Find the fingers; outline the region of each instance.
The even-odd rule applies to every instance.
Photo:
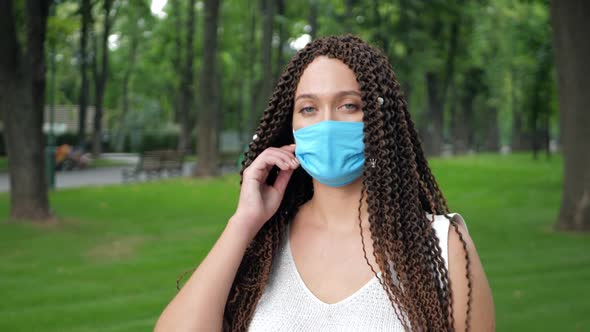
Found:
[[[262,161],[268,158],[272,161],[274,161],[273,165],[277,165],[282,170],[288,170],[291,166],[296,168],[300,165],[298,161],[291,150],[294,151],[294,147],[286,146],[280,148],[272,147],[268,148],[264,151],[263,151],[259,157]],[[278,159],[283,163],[276,163]]]
[[[286,145],[284,146],[279,148],[275,147],[271,147],[266,150],[276,151],[278,153],[280,153],[289,158],[296,159],[294,153],[295,149],[295,145],[293,144],[291,145]]]
[[[266,166],[270,166],[269,170],[274,164],[282,170],[286,170],[293,169],[297,168],[299,165],[296,159],[284,155],[279,153],[273,152],[269,152],[267,156],[262,160],[266,161]]]
[[[283,171],[293,170],[299,167],[299,163],[293,154],[284,149],[278,148],[268,148],[261,153],[252,163],[245,172],[251,173],[252,176],[260,180],[262,180],[267,175],[271,168],[275,165]]]
[[[289,144],[291,145],[286,145],[281,147],[280,149],[282,149],[288,151],[292,153],[294,153],[296,146],[295,144]]]

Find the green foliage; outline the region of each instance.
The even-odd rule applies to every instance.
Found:
[[[428,107],[424,75],[428,72],[435,72],[444,80],[449,51],[452,24],[458,24],[459,34],[453,73],[448,82],[446,112],[458,107],[457,100],[465,94],[466,74],[473,70],[482,70],[482,89],[478,92],[475,104],[478,131],[483,133],[486,120],[485,110],[491,107],[498,109],[502,143],[510,143],[513,114],[521,113],[530,118],[532,93],[542,52],[552,52],[548,8],[546,1],[479,0],[451,2],[440,0],[355,1],[313,0],[318,6],[318,36],[351,32],[382,48],[389,57],[408,97],[411,111],[420,128],[429,122],[426,111]],[[179,0],[180,14],[175,14],[170,3],[164,7],[165,17],[156,17],[150,12],[150,0],[122,1],[117,3],[117,16],[112,34],[117,36],[117,45],[110,49],[110,81],[107,86],[105,105],[112,130],[130,131],[122,114],[124,76],[131,67],[130,97],[132,113],[150,112],[153,104],[159,111],[159,122],[175,123],[180,79],[177,65],[178,37],[184,44],[185,22],[187,17],[186,2]],[[218,58],[222,129],[248,129],[248,118],[253,116],[256,120],[267,100],[258,100],[254,110],[249,110],[254,98],[264,98],[257,95],[262,75],[261,51],[262,21],[260,0],[223,0],[221,5]],[[77,53],[79,34],[78,4],[74,1],[62,1],[56,8],[56,14],[49,20],[48,45],[55,42],[57,50],[57,103],[77,104],[79,81]],[[278,74],[283,70],[276,65],[279,47],[283,50],[285,61],[296,52],[289,44],[309,31],[309,5],[303,6],[299,2],[285,1],[285,14],[275,16],[275,33],[273,45],[273,71]],[[194,64],[196,101],[192,117],[198,117],[201,101],[210,96],[199,96],[202,50],[203,3],[198,1],[196,7],[196,36],[194,46]],[[542,88],[545,94],[553,134],[557,133],[556,116],[556,96],[553,84],[553,60],[546,63],[551,78]],[[138,50],[132,69],[129,54],[132,40],[138,40]],[[278,25],[283,28],[284,42],[279,46]],[[152,117],[147,113],[136,117]]]

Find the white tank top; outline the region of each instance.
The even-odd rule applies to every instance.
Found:
[[[256,308],[248,329],[251,332],[292,331],[403,331],[403,326],[396,316],[391,303],[379,280],[375,276],[367,283],[350,296],[338,302],[329,304],[320,300],[307,288],[297,270],[293,258],[289,244],[289,227],[287,227],[287,235],[277,254],[271,273]],[[436,215],[433,227],[438,238],[445,265],[448,270],[448,238],[449,220],[442,215]],[[381,270],[377,274],[381,279]],[[430,218],[432,214],[426,214]]]

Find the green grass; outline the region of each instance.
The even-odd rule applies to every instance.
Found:
[[[162,182],[61,190],[51,194],[51,203],[60,219],[57,225],[42,226],[5,220],[0,223],[0,310],[0,331],[146,331],[152,329],[159,314],[175,293],[176,278],[183,270],[196,266],[208,252],[221,232],[237,201],[238,177],[234,175],[212,180],[173,179]],[[431,164],[452,210],[461,213],[476,244],[494,294],[498,331],[590,331],[590,286],[590,236],[555,232],[552,228],[559,208],[562,170],[560,159],[532,161],[529,155],[501,156],[492,154],[457,158],[432,160]],[[8,195],[0,196],[0,215],[8,215]]]

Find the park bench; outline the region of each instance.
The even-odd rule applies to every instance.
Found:
[[[178,176],[182,175],[184,159],[184,155],[178,151],[170,150],[156,150],[154,151],[146,151],[141,154],[138,164],[132,169],[126,169],[122,171],[123,182],[127,182],[133,180],[138,180],[140,175],[144,173],[147,179],[160,178],[165,172],[170,176]]]

